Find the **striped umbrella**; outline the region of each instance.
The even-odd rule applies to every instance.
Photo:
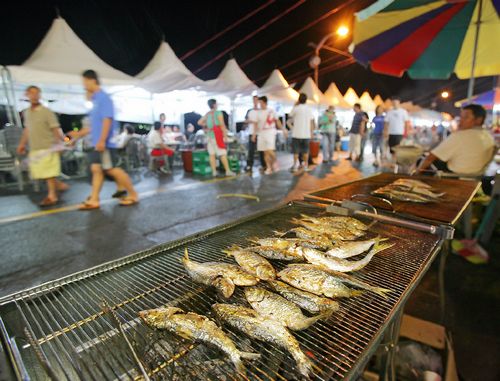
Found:
[[[500,0],[380,0],[356,15],[354,30],[354,46],[352,53],[355,59],[366,66],[370,65],[373,71],[401,77],[406,70],[413,79],[447,79],[453,71],[461,79],[471,78],[468,97],[472,96],[473,77],[500,75]]]

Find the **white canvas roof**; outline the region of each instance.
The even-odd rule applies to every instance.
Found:
[[[363,111],[375,111],[376,106],[377,106],[375,102],[373,101],[371,97],[367,91],[365,91],[360,98],[360,103]]]
[[[308,77],[298,92],[306,94],[308,98],[308,101],[311,101],[315,103],[326,105],[330,105],[331,101],[325,97],[323,93],[319,89],[316,84],[311,77]]]
[[[379,105],[384,106],[384,102],[380,95],[377,94],[373,99],[373,100],[377,106]]]
[[[299,99],[299,94],[297,91],[290,87],[288,83],[279,70],[275,69],[268,78],[262,87],[261,91],[258,93],[265,95],[270,99],[275,101],[294,102],[294,103]]]
[[[162,42],[155,55],[143,71],[135,77],[142,80],[136,85],[152,93],[163,93],[175,90],[180,90],[202,86],[205,82],[198,78],[191,73],[177,56],[167,42]]]
[[[233,98],[240,96],[250,95],[255,91],[259,89],[246,75],[237,63],[235,59],[229,59],[224,68],[216,79],[207,81],[205,83],[200,89],[209,92],[224,95]]]
[[[128,85],[135,84],[138,80],[108,65],[101,59],[88,47],[82,41],[62,18],[57,18],[37,48],[27,60],[21,65],[8,66],[16,82],[31,83],[72,84],[82,84],[81,74],[86,70],[91,69],[97,71],[102,85]]]
[[[351,108],[355,103],[359,103],[360,100],[355,91],[351,88],[350,87],[344,95],[344,97],[345,101],[351,105]]]
[[[352,108],[351,107],[351,105],[344,100],[344,98],[341,93],[338,89],[335,83],[332,82],[329,86],[327,90],[324,94],[324,95],[330,102],[330,104],[336,107],[340,107],[348,109]]]

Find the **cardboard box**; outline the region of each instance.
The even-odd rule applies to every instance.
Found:
[[[428,345],[439,350],[440,353],[444,353],[443,360],[443,381],[459,381],[454,355],[451,337],[446,332],[443,326],[404,314],[402,320],[399,334],[400,338],[405,338]],[[363,376],[368,380],[373,381],[378,381],[378,375],[371,372],[363,372]]]

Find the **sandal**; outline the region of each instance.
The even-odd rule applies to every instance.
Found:
[[[139,202],[138,198],[137,200],[131,199],[125,199],[119,203],[122,206],[128,206],[133,205]]]
[[[112,198],[119,198],[123,197],[127,195],[127,191],[125,190],[118,191],[118,189],[112,196]]]
[[[78,206],[78,210],[85,210],[98,209],[100,208],[100,204],[90,204],[85,201],[83,203]]]
[[[52,200],[47,197],[43,200],[43,201],[39,203],[39,206],[45,207],[54,205],[58,203],[58,200]]]

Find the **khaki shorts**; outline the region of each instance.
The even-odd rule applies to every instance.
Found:
[[[361,151],[361,136],[360,134],[356,134],[350,133],[349,148],[349,152],[351,153],[355,153],[357,157],[358,156],[360,155]]]
[[[47,150],[35,150],[29,152],[29,157],[30,159],[29,164],[30,174],[33,179],[45,179],[57,177],[60,175],[61,168],[60,157],[59,153],[55,152],[51,152]]]
[[[93,149],[88,153],[88,158],[89,164],[100,164],[103,170],[110,170],[117,167],[118,159],[119,159],[118,154],[118,150],[114,148],[105,148],[104,152],[97,151]]]
[[[215,155],[219,157],[225,155],[227,155],[227,151],[224,147],[224,149],[219,148],[215,139],[209,138],[207,144],[207,148],[209,155]]]
[[[257,137],[257,150],[260,151],[276,150],[276,131],[275,129],[273,130],[264,130],[259,133]]]

